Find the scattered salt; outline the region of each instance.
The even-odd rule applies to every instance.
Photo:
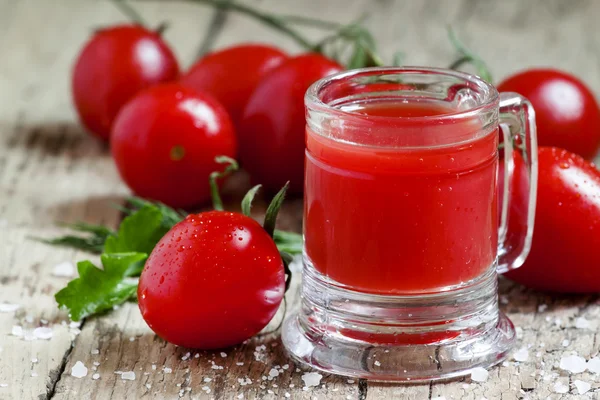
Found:
[[[575,327],[579,329],[589,329],[591,328],[591,324],[590,321],[583,317],[578,317],[575,322]]]
[[[14,312],[20,308],[21,306],[18,304],[4,303],[0,303],[0,313],[9,313]]]
[[[212,381],[212,379],[208,377],[205,377],[203,381],[207,383]]]
[[[527,348],[523,347],[516,352],[515,352],[513,356],[514,360],[520,362],[524,362],[528,360],[529,356],[529,354]]]
[[[135,341],[135,337],[130,337],[129,340],[131,342]]]
[[[30,324],[34,322],[34,317],[31,315],[26,315],[25,318],[26,322],[30,323]]]
[[[126,371],[128,372],[123,372],[121,375],[121,379],[124,380],[134,381],[136,379],[135,372],[133,371]]]
[[[445,400],[447,399],[443,396],[439,396],[432,398],[432,400]]]
[[[307,372],[309,373],[304,373],[302,377],[301,378],[307,388],[310,387],[318,386],[323,376],[320,374],[316,372]]]
[[[574,384],[579,394],[581,395],[587,392],[591,389],[591,384],[588,383],[580,380],[576,380],[575,379]]]
[[[8,384],[6,383],[0,383],[0,388],[4,388],[8,387]]]
[[[252,384],[252,380],[246,377],[247,378],[238,378],[238,381],[241,386],[244,386]]]
[[[227,356],[228,355],[224,352],[221,352],[220,355],[222,358],[226,358]]]
[[[350,379],[348,379],[347,382],[349,384],[353,384],[356,382],[354,380]]]
[[[271,380],[272,380],[279,375],[279,371],[277,369],[273,368],[269,371],[269,375],[268,379]]]
[[[273,391],[269,389],[268,391],[267,389],[267,393],[270,394],[274,394],[274,392]]]
[[[381,363],[380,362],[376,360],[374,363],[375,366],[381,366]]]
[[[290,393],[287,392],[283,395],[287,398],[290,398],[291,397]]]
[[[286,364],[282,366],[282,369],[287,370],[288,370],[289,366],[290,365]]]
[[[38,363],[38,359],[34,357],[35,358],[31,358],[31,362],[34,363]]]
[[[172,369],[167,367],[165,367],[164,366],[163,371],[165,374],[169,374],[172,373]]]
[[[471,370],[471,380],[477,382],[486,382],[489,376],[489,372],[486,369],[481,367],[478,367]]]
[[[236,397],[239,399],[243,399],[244,397],[243,393],[241,393]]]
[[[192,353],[188,352],[183,356],[182,356],[181,360],[184,361],[188,360],[190,358],[191,354]]]
[[[576,355],[569,355],[571,356],[562,357],[560,361],[559,367],[560,369],[568,371],[572,373],[580,373],[586,370],[586,362],[584,358]]]
[[[53,336],[53,332],[51,328],[45,327],[39,327],[34,329],[33,334],[36,338],[43,340],[50,340]]]
[[[548,307],[548,305],[546,304],[540,304],[538,307],[538,312],[540,312],[541,313],[546,311]]]
[[[195,359],[199,358],[200,354],[198,353],[197,352],[194,356],[194,358],[197,358]]]
[[[151,387],[151,384],[147,383],[145,386],[148,390],[151,389],[152,385]]]
[[[569,387],[561,382],[556,382],[554,385],[554,389],[555,393],[564,394],[568,393],[569,391]]]
[[[566,339],[562,341],[562,346],[565,347],[569,346],[570,342],[570,341]]]
[[[157,368],[156,364],[152,364],[151,368],[153,369],[151,370],[156,370]]]
[[[38,373],[34,371],[31,372],[31,377],[37,377],[38,375]]]
[[[98,373],[96,373],[92,375],[92,379],[94,380],[98,380],[100,378],[100,374]]]
[[[11,333],[13,336],[22,337],[24,336],[24,332],[21,326],[13,326],[11,332]]]
[[[57,277],[71,277],[74,275],[75,271],[75,267],[72,262],[67,261],[57,264],[54,268],[52,274],[53,275]]]
[[[75,377],[76,378],[81,378],[87,376],[88,370],[85,366],[81,361],[77,361],[73,367],[71,369],[71,376]]]
[[[92,355],[96,355],[99,354],[99,349],[92,349],[91,352]]]
[[[242,366],[245,364],[242,362],[236,362],[236,365],[238,366]]]
[[[592,358],[588,361],[586,366],[588,371],[589,371],[595,374],[600,374],[600,358],[596,357]]]

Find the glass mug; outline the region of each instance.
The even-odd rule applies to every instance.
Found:
[[[292,357],[325,372],[383,381],[414,381],[440,379],[467,374],[473,367],[489,367],[504,359],[516,341],[513,324],[499,311],[497,297],[497,274],[520,266],[529,252],[533,230],[537,177],[537,151],[534,111],[526,99],[514,93],[499,94],[494,87],[475,76],[439,68],[363,68],[344,72],[320,80],[310,87],[305,98],[307,126],[305,172],[304,240],[302,297],[300,309],[284,323],[283,342]]]

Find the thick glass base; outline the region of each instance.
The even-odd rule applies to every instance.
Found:
[[[305,262],[301,309],[286,320],[282,335],[284,345],[293,358],[314,368],[329,373],[378,381],[396,381],[413,382],[446,379],[469,374],[474,367],[489,367],[502,361],[514,345],[516,337],[513,325],[497,308],[497,278],[494,264],[486,274],[475,281],[438,293],[401,296],[372,295],[348,290],[330,281]]]

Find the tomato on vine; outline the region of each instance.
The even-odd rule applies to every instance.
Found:
[[[172,81],[178,77],[179,67],[174,54],[158,33],[145,28],[140,25],[119,25],[97,31],[82,49],[75,63],[72,76],[72,91],[73,101],[80,119],[89,131],[103,140],[109,140],[112,124],[121,107],[137,93],[141,90],[162,82]]]
[[[539,146],[553,146],[562,148],[580,155],[587,159],[592,159],[600,147],[600,109],[593,93],[582,81],[570,74],[554,69],[529,69],[509,77],[497,85],[499,91],[505,91],[516,92],[526,97],[531,103],[535,109],[538,140]]]
[[[274,191],[290,180],[290,190],[295,193],[300,193],[303,188],[305,135],[304,94],[310,85],[319,79],[343,69],[340,65],[320,54],[310,53],[291,58],[266,75],[259,84],[250,98],[244,112],[238,136],[240,141],[240,159],[254,181],[262,183],[268,190]]]
[[[139,306],[143,317],[153,331],[166,340],[177,345],[201,349],[212,349],[228,347],[242,342],[258,333],[272,320],[282,301],[286,288],[286,265],[284,259],[289,260],[289,256],[279,252],[273,238],[276,217],[285,195],[287,185],[275,196],[266,213],[264,227],[250,217],[250,203],[259,186],[252,189],[244,198],[242,206],[243,214],[224,211],[217,189],[216,180],[231,170],[231,166],[222,174],[212,174],[211,182],[215,210],[188,216],[172,228],[158,243],[147,260],[139,282],[138,294]],[[223,162],[234,162],[220,157]]]
[[[241,44],[207,54],[198,61],[181,77],[180,81],[183,85],[199,91],[208,93],[215,97],[228,111],[235,126],[239,126],[243,110],[257,85],[266,74],[287,59],[287,55],[282,51],[274,47],[262,44]]]
[[[237,145],[233,127],[227,112],[217,101],[207,94],[202,94],[179,84],[162,84],[141,92],[123,107],[115,121],[112,131],[111,146],[113,157],[122,178],[138,196],[155,200],[177,208],[188,208],[207,202],[210,198],[210,191],[207,182],[210,173],[218,167],[214,160],[217,155],[235,156]]]

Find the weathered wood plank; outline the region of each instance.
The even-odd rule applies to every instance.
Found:
[[[33,398],[37,397],[118,399],[125,398],[179,398],[181,389],[185,398],[284,398],[287,392],[291,398],[390,398],[543,399],[600,398],[598,374],[582,373],[571,376],[557,367],[562,357],[574,352],[587,359],[597,355],[600,345],[597,339],[600,305],[597,297],[546,296],[503,281],[501,288],[503,307],[520,329],[518,348],[527,347],[528,360],[518,362],[513,359],[491,371],[487,383],[476,383],[468,379],[432,385],[401,386],[353,382],[329,376],[323,378],[324,387],[302,391],[302,375],[284,353],[277,334],[256,338],[237,348],[226,350],[227,358],[213,351],[181,361],[188,351],[168,344],[154,336],[143,322],[135,304],[127,304],[113,314],[88,320],[70,353],[71,337],[68,327],[59,324],[66,316],[56,310],[52,294],[67,281],[51,275],[53,267],[60,262],[80,260],[85,255],[62,249],[54,249],[26,240],[29,235],[50,236],[58,232],[52,225],[55,220],[116,223],[119,215],[108,206],[126,193],[103,146],[84,135],[76,125],[68,94],[68,72],[76,53],[93,28],[126,19],[109,3],[99,2],[5,0],[0,3],[0,54],[7,55],[0,64],[0,192],[0,302],[18,303],[24,307],[15,313],[0,313],[0,383],[9,383],[9,387],[0,387],[0,398]],[[249,2],[267,10],[346,22],[369,10],[372,18],[367,22],[387,60],[397,49],[406,52],[406,63],[445,66],[454,57],[445,35],[445,24],[453,24],[464,41],[490,63],[498,79],[525,66],[548,65],[566,69],[584,78],[596,92],[600,93],[600,39],[594,35],[600,3],[592,1],[440,1],[342,0],[289,2],[266,0]],[[180,1],[176,2],[136,2],[136,7],[153,25],[165,20],[173,22],[165,35],[184,65],[190,64],[213,13],[211,9]],[[267,41],[295,52],[299,49],[288,40],[242,16],[231,15],[214,45],[219,47],[243,41]],[[51,341],[25,341],[7,334],[15,324],[30,328],[43,325],[42,318],[54,329]],[[295,200],[282,215],[282,227],[298,229],[301,202]],[[78,380],[69,374],[76,362],[81,360],[89,369],[87,377]],[[592,384],[592,390],[581,397],[573,383],[578,379]],[[136,381],[123,380],[114,371],[135,371]],[[276,365],[285,366],[272,380],[262,381]],[[556,393],[556,382],[566,385],[568,394]],[[581,317],[592,323],[592,328],[582,328]],[[253,382],[244,386],[237,380],[247,377]],[[320,31],[311,29],[310,38],[318,39]],[[288,295],[292,308],[297,291]],[[212,361],[223,369],[212,369]],[[165,374],[163,366],[173,369]]]

